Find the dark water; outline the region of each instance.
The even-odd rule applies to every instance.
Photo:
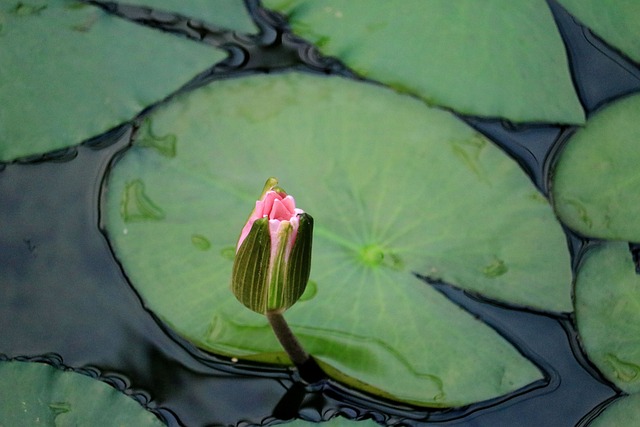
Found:
[[[44,156],[0,166],[0,354],[7,358],[35,357],[97,376],[134,396],[173,426],[268,424],[296,417],[319,421],[339,414],[353,419],[370,418],[389,425],[480,426],[581,426],[620,393],[600,378],[581,352],[572,319],[512,309],[485,301],[442,284],[424,284],[435,287],[500,332],[547,373],[546,380],[516,394],[465,408],[435,411],[396,405],[353,392],[330,380],[311,385],[300,381],[295,371],[234,363],[205,353],[175,336],[147,311],[125,277],[100,228],[99,209],[102,183],[112,158],[128,144],[135,121],[77,147]],[[249,6],[264,31],[260,37],[248,39],[178,17],[132,8],[109,8],[112,12],[211,44],[227,46],[231,58],[193,80],[189,88],[217,78],[289,68],[353,76],[340,62],[320,57],[310,46],[279,30],[282,21],[266,14],[252,1]],[[640,89],[640,70],[580,26],[555,3],[551,4],[566,43],[579,96],[589,114],[611,100]],[[469,123],[490,137],[520,163],[543,193],[547,191],[549,173],[555,154],[573,131],[571,127],[517,126],[497,121],[465,118]],[[569,236],[575,262],[585,242],[573,236]]]

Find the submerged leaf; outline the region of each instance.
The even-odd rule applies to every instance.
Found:
[[[640,62],[640,24],[640,2],[633,0],[622,1],[618,0],[557,0],[560,4],[583,23],[612,45],[623,52],[636,62]]]
[[[223,52],[201,44],[145,27],[108,15],[94,6],[83,5],[71,0],[51,0],[32,3],[0,2],[0,97],[3,103],[0,113],[0,161],[6,161],[29,155],[42,153],[76,144],[130,119],[144,108],[164,98],[196,75],[226,56]]]
[[[640,95],[634,95],[616,102],[591,117],[584,128],[577,131],[571,138],[561,153],[552,176],[552,197],[556,211],[563,222],[583,235],[601,238],[640,242],[640,224],[637,220],[640,215],[640,152],[638,145],[640,141]]]
[[[75,372],[61,370],[43,363],[11,361],[0,361],[0,426],[8,426],[121,426],[165,426],[160,420],[142,407],[139,403],[105,383]]]
[[[540,378],[540,372],[498,334],[456,306],[412,273],[419,272],[504,301],[555,311],[571,311],[569,258],[564,235],[550,208],[515,162],[477,133],[450,114],[384,88],[335,77],[329,78],[294,73],[219,81],[176,100],[153,114],[154,133],[177,135],[177,157],[168,158],[137,142],[115,165],[109,178],[105,210],[107,229],[117,255],[147,305],[183,335],[209,351],[255,360],[288,363],[265,318],[244,308],[229,290],[233,249],[246,214],[255,202],[255,186],[267,176],[278,176],[315,221],[310,293],[287,312],[287,319],[307,350],[334,376],[358,388],[403,401],[432,406],[462,405],[505,394]],[[125,222],[118,205],[129,181],[142,178],[150,196],[166,213],[160,221]],[[211,251],[198,251],[189,240],[194,230],[210,237]]]
[[[337,57],[360,74],[393,87],[400,91],[416,94],[428,103],[447,107],[464,114],[489,117],[503,117],[516,122],[536,121],[570,123],[584,123],[584,113],[573,86],[563,43],[547,4],[544,0],[517,1],[509,0],[484,0],[480,6],[476,0],[404,0],[401,7],[389,7],[387,0],[335,0],[318,2],[313,0],[264,0],[265,6],[287,14],[294,32],[317,45],[323,54]]]
[[[640,392],[640,277],[636,272],[627,243],[603,243],[589,251],[579,268],[576,283],[576,313],[578,330],[585,349],[590,359],[608,379],[627,392]]]

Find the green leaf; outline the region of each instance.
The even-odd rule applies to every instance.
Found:
[[[489,117],[503,117],[516,122],[536,121],[570,123],[584,123],[584,113],[573,86],[563,43],[547,4],[544,0],[519,1],[505,0],[484,0],[480,6],[476,0],[404,0],[401,7],[390,7],[385,0],[316,1],[312,0],[264,0],[265,6],[287,14],[294,32],[316,44],[323,54],[336,57],[364,76],[380,81],[401,91],[416,94],[430,104],[445,106],[464,114]]]
[[[640,19],[640,3],[634,0],[621,1],[617,0],[557,0],[560,4],[583,23],[612,45],[620,50],[636,62],[640,62],[640,27],[638,23]]]
[[[142,407],[139,403],[105,383],[75,372],[61,370],[43,363],[11,361],[0,361],[0,426],[49,426],[53,427],[74,426],[157,426],[165,426],[160,420]]]
[[[207,350],[232,356],[279,363],[287,362],[265,318],[244,308],[229,290],[233,253],[239,233],[256,201],[256,190],[268,176],[276,176],[301,208],[315,218],[310,293],[285,313],[304,346],[335,376],[361,389],[420,405],[443,406],[461,405],[501,395],[541,378],[539,371],[490,328],[470,316],[412,274],[418,272],[513,303],[555,311],[571,311],[571,271],[565,237],[548,204],[513,160],[452,115],[381,87],[339,78],[290,73],[219,81],[176,100],[152,115],[154,134],[176,136],[178,154],[171,159],[146,146],[135,143],[115,165],[109,177],[104,215],[110,240],[131,281],[151,308],[177,331]],[[166,214],[162,220],[132,221],[119,208],[129,182],[144,181],[147,197]],[[190,238],[195,232],[212,242],[208,252],[195,249]]]
[[[1,2],[0,7],[0,99],[4,100],[0,114],[0,161],[8,161],[19,157],[47,152],[76,144],[130,119],[143,109],[167,96],[200,72],[226,56],[223,52],[201,44],[134,24],[106,14],[96,7],[80,4],[71,0],[42,0],[31,2]]]
[[[561,153],[552,176],[552,199],[558,215],[567,225],[582,234],[588,236],[629,241],[640,241],[640,224],[637,220],[640,214],[640,151],[637,147],[640,142],[640,96],[636,95],[621,100],[612,104],[591,117],[584,128],[577,131],[567,144]]]
[[[629,392],[640,392],[640,277],[636,274],[634,264],[627,244],[616,242],[603,244],[589,251],[579,268],[575,286],[577,324],[582,343],[590,359],[606,377],[623,390]]]
[[[611,404],[596,418],[592,422],[588,424],[588,427],[616,427],[628,425],[633,420],[638,420],[640,417],[640,395],[632,395],[624,397],[618,399]]]
[[[258,32],[258,29],[248,13],[243,0],[191,0],[187,1],[183,0],[126,0],[125,3],[132,4],[179,13],[185,16],[196,18],[208,21],[217,26],[240,32],[254,34]]]

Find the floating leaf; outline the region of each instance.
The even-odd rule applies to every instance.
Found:
[[[165,426],[160,420],[131,398],[113,388],[105,383],[75,372],[61,370],[43,363],[11,361],[0,361],[0,426],[8,426],[121,426]]]
[[[629,241],[640,241],[640,224],[637,220],[640,214],[640,151],[637,147],[640,142],[640,96],[635,95],[616,102],[591,117],[584,128],[577,131],[561,153],[552,176],[552,198],[559,217],[570,227],[584,235],[608,239],[615,239]]]
[[[640,392],[640,277],[636,274],[634,264],[627,244],[616,242],[603,244],[587,252],[579,269],[576,281],[576,309],[577,323],[582,343],[589,357],[598,367],[603,374],[620,388],[628,392]]]
[[[109,15],[94,6],[83,5],[71,0],[49,0],[34,2],[1,2],[0,7],[0,99],[4,100],[0,115],[0,161],[8,161],[18,157],[41,153],[73,145],[130,119],[145,107],[164,98],[190,79],[225,56],[222,51],[169,34],[143,27]]]
[[[317,1],[311,0],[264,0],[265,6],[287,14],[294,32],[316,44],[325,55],[335,56],[364,76],[380,81],[399,90],[417,94],[429,103],[445,106],[464,114],[506,118],[516,122],[533,121],[572,123],[584,123],[584,114],[571,80],[564,45],[545,0],[522,1],[502,0],[484,0],[481,6],[474,0],[404,0],[401,7],[390,7],[386,0]]]
[[[187,1],[181,0],[126,0],[125,3],[139,5],[179,13],[185,16],[206,20],[217,26],[230,29],[235,31],[255,34],[258,30],[246,9],[244,2],[241,0],[191,0]]]
[[[640,19],[640,3],[633,0],[628,1],[612,0],[558,0],[560,4],[583,23],[594,31],[609,43],[623,52],[636,62],[640,62],[640,27],[638,23]]]
[[[624,397],[618,399],[609,405],[598,417],[588,424],[588,427],[616,427],[628,425],[633,420],[638,420],[640,417],[640,395],[633,395]]]
[[[115,165],[109,177],[105,211],[107,229],[117,256],[148,306],[183,335],[208,350],[237,357],[279,363],[287,362],[264,317],[244,309],[229,290],[233,248],[265,177],[275,176],[315,220],[312,271],[313,292],[285,313],[304,345],[331,374],[362,389],[413,403],[437,406],[461,405],[501,395],[536,380],[541,374],[497,334],[412,275],[418,272],[513,303],[557,311],[571,311],[569,256],[564,235],[550,208],[515,162],[453,115],[381,87],[347,80],[292,73],[219,81],[176,100],[153,114],[153,133],[177,135],[177,156],[170,159],[137,142]],[[119,207],[129,181],[143,179],[146,195],[165,211],[163,220],[126,222]],[[210,238],[211,250],[202,252],[189,240],[194,230]]]

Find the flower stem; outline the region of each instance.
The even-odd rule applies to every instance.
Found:
[[[283,310],[266,311],[266,316],[278,340],[288,355],[291,360],[297,368],[301,378],[309,383],[315,383],[327,377],[314,358],[307,353],[293,333],[282,314]]]
[[[303,365],[309,361],[310,357],[308,353],[304,349],[293,333],[283,316],[281,310],[275,310],[273,311],[267,311],[266,316],[278,340],[286,352],[293,363],[298,367]]]

